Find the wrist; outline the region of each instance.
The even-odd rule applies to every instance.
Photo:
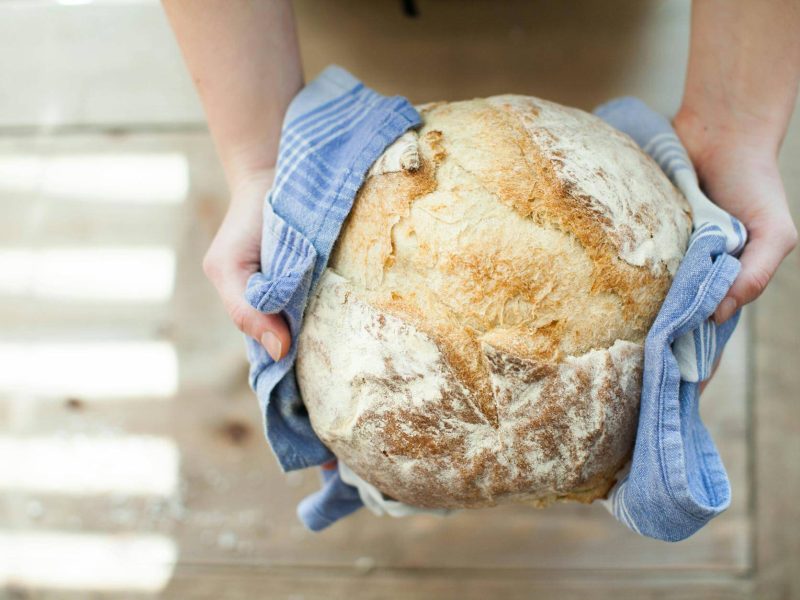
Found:
[[[256,193],[265,194],[272,184],[274,180],[275,170],[274,166],[266,167],[242,166],[226,172],[230,197],[232,203],[236,202],[238,198],[249,197]]]
[[[684,103],[675,116],[672,123],[690,158],[701,175],[705,165],[712,163],[721,157],[746,154],[748,162],[775,163],[783,134],[775,125],[753,117],[733,114],[722,108],[716,111],[699,109],[691,105]]]
[[[234,197],[240,188],[248,188],[257,183],[266,180],[271,184],[277,158],[277,141],[273,142],[259,135],[260,139],[240,140],[236,141],[215,139],[215,145],[231,196]]]
[[[700,103],[692,103],[685,100],[673,119],[673,126],[689,152],[692,160],[702,160],[705,155],[724,149],[746,148],[751,155],[776,158],[785,132],[781,123],[776,120],[739,109],[722,102],[707,106]]]

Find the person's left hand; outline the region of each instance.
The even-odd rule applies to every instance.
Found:
[[[697,171],[701,186],[713,202],[741,221],[747,230],[748,240],[741,257],[741,272],[714,314],[716,323],[724,323],[740,308],[760,296],[782,261],[797,245],[798,235],[789,211],[777,161],[778,143],[761,134],[757,123],[716,125],[683,108],[675,118],[673,124]]]
[[[777,144],[762,135],[757,123],[737,124],[729,117],[722,126],[711,119],[703,119],[698,113],[684,107],[674,119],[673,125],[697,171],[701,186],[712,201],[740,220],[748,231],[748,241],[740,258],[742,267],[735,282],[712,316],[717,323],[724,323],[742,306],[756,299],[764,290],[782,261],[797,244],[797,232],[788,209],[785,193],[777,164]],[[711,378],[700,384],[701,394]],[[712,378],[719,364],[719,358],[712,369]]]

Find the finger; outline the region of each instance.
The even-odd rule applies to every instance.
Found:
[[[289,328],[282,316],[278,314],[265,314],[252,307],[244,298],[246,283],[251,273],[241,268],[218,268],[214,265],[212,260],[210,265],[204,263],[208,275],[217,290],[230,317],[236,326],[247,335],[261,343],[273,359],[277,361],[284,357],[290,349],[291,339]]]
[[[764,290],[781,262],[796,244],[797,234],[790,222],[775,225],[770,233],[751,232],[752,237],[746,246],[741,257],[741,270],[733,285],[714,313],[714,319],[717,324],[724,323],[742,306],[756,299]]]
[[[276,362],[284,357],[290,349],[291,339],[289,329],[283,317],[277,314],[265,314],[253,308],[243,298],[225,301],[230,316],[236,326],[247,335],[258,341]]]

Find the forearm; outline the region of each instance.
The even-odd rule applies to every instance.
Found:
[[[794,107],[800,73],[800,0],[694,0],[692,8],[692,22],[689,59],[683,104],[678,116],[685,121],[698,121],[690,128],[705,139],[696,141],[698,146],[709,145],[709,140],[716,137],[739,137],[762,146],[764,151],[777,154]]]
[[[288,0],[266,0],[258,2],[243,0],[162,0],[164,7],[201,100],[212,137],[229,185],[233,190],[255,177],[261,177],[275,165],[281,125],[287,106],[302,85],[302,72],[291,7]]]
[[[715,321],[722,323],[732,316],[735,311],[761,294],[782,261],[797,243],[797,233],[788,209],[777,158],[796,100],[800,75],[800,0],[695,0],[693,4],[690,52],[683,104],[672,122],[695,167],[704,190],[715,203],[739,219],[747,229],[748,241],[740,257],[741,271],[715,313]]]

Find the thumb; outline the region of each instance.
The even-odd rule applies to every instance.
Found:
[[[215,286],[232,321],[242,332],[259,342],[276,362],[284,357],[289,351],[291,344],[291,337],[288,325],[283,317],[279,314],[265,314],[252,307],[244,297],[246,283],[251,273],[243,270],[221,272],[212,269],[212,274],[220,273],[219,276],[208,275]]]

